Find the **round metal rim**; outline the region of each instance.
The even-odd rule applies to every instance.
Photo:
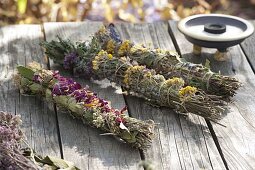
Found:
[[[218,42],[229,41],[233,41],[241,39],[244,39],[248,37],[254,32],[254,28],[252,24],[244,19],[234,16],[227,15],[221,14],[197,14],[199,15],[195,15],[182,19],[178,24],[178,28],[182,33],[195,39],[201,40]],[[204,17],[207,16],[212,16],[225,17],[235,19],[240,21],[247,25],[247,30],[243,32],[244,33],[238,35],[234,35],[230,37],[212,37],[208,38],[207,36],[202,36],[195,33],[189,31],[185,26],[186,22],[192,19],[199,17]]]

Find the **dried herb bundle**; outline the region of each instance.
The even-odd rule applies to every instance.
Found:
[[[92,74],[94,79],[100,80],[106,78],[124,87],[126,91],[132,94],[145,99],[156,105],[169,107],[174,108],[177,112],[182,113],[193,113],[211,120],[215,120],[219,119],[224,109],[221,105],[223,105],[222,101],[216,96],[209,96],[205,94],[200,90],[195,87],[189,86],[184,86],[184,82],[183,79],[175,77],[170,79],[166,79],[161,75],[156,73],[154,70],[148,69],[144,66],[136,65],[132,64],[127,57],[116,58],[106,52],[106,51],[101,50],[92,62]]]
[[[166,78],[181,77],[184,81],[186,86],[187,85],[193,86],[203,90],[207,93],[221,96],[225,98],[228,98],[234,95],[236,90],[240,87],[240,83],[234,78],[228,76],[224,76],[213,72],[209,69],[205,67],[200,64],[195,64],[187,62],[182,62],[176,52],[163,50],[159,49],[149,49],[141,45],[136,45],[127,40],[125,41],[121,41],[117,33],[111,24],[108,29],[102,28],[97,32],[95,34],[90,44],[83,42],[79,42],[75,45],[68,41],[64,41],[59,38],[59,42],[55,41],[43,43],[43,44],[46,49],[46,54],[55,60],[57,59],[59,63],[63,63],[63,54],[66,55],[70,54],[76,46],[79,51],[75,51],[80,55],[79,50],[82,49],[83,55],[88,57],[96,55],[101,49],[105,50],[110,53],[115,57],[119,58],[124,56],[128,56],[132,60],[137,62],[141,65],[145,65],[149,68],[154,69],[158,74],[162,74]]]
[[[133,60],[137,61],[140,65],[145,65],[149,68],[155,69],[158,74],[162,74],[165,78],[180,77],[184,80],[186,85],[194,86],[203,90],[207,93],[222,96],[225,98],[228,98],[236,93],[235,91],[240,87],[240,82],[234,78],[228,76],[224,76],[213,72],[209,69],[200,64],[195,64],[188,62],[182,62],[176,52],[172,51],[157,49],[149,49],[142,45],[137,45],[133,43],[128,40],[124,41],[120,41],[114,27],[111,26],[107,29],[103,28],[96,33],[95,33],[94,37],[100,44],[101,48],[113,54],[117,57],[128,56]]]
[[[18,74],[15,79],[20,89],[23,93],[40,95],[49,101],[53,101],[57,106],[69,111],[72,116],[76,118],[81,119],[84,123],[117,137],[136,148],[147,148],[151,144],[154,128],[154,123],[152,120],[144,121],[138,120],[123,113],[127,110],[125,106],[122,110],[113,109],[108,102],[100,98],[94,93],[87,88],[89,87],[82,88],[80,84],[71,79],[60,76],[58,72],[49,70],[42,69],[38,63],[31,63],[28,67],[18,66]]]
[[[43,158],[35,153],[32,149],[28,148],[21,148],[21,143],[24,142],[24,136],[20,128],[21,122],[20,116],[13,115],[9,113],[0,112],[0,169],[9,170],[47,170],[63,169],[64,170],[80,170],[72,164],[73,163],[57,158],[49,156]]]
[[[73,70],[77,74],[81,74],[87,77],[92,77],[99,80],[105,78],[122,86],[131,94],[141,97],[151,102],[151,103],[176,109],[177,112],[182,113],[191,113],[199,115],[211,120],[216,120],[220,118],[220,116],[224,109],[221,105],[224,103],[220,100],[218,96],[210,95],[206,95],[203,91],[191,86],[184,86],[184,81],[180,78],[174,77],[170,79],[165,79],[162,75],[156,74],[155,70],[149,70],[144,66],[140,66],[131,61],[129,57],[120,57],[116,58],[112,50],[113,55],[109,54],[105,51],[100,51],[96,56],[96,54],[100,48],[101,50],[100,43],[106,41],[104,36],[97,36],[97,34],[105,34],[106,29],[103,29],[97,33],[95,37],[102,37],[99,39],[93,38],[91,43],[89,44],[85,42],[75,45],[70,42],[59,39],[59,42],[55,41],[48,43],[44,43],[44,47],[46,48],[46,54],[56,62],[64,65],[64,68]],[[123,44],[118,51],[124,53],[125,49],[130,49],[126,47],[127,43],[123,43]],[[119,41],[117,38],[115,42]],[[108,49],[110,48],[108,44]]]

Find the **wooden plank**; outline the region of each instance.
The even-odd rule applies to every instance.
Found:
[[[158,169],[224,169],[225,167],[214,143],[212,137],[204,120],[204,119],[197,116],[191,116],[187,119],[181,115],[178,115],[170,109],[160,109],[147,105],[143,100],[139,100],[136,98],[127,96],[126,99],[132,116],[143,119],[152,119],[159,124],[156,138],[153,142],[153,147],[145,152],[145,159],[153,161]],[[136,43],[142,43],[153,48],[161,48],[171,50],[175,49],[169,34],[168,31],[168,24],[163,22],[160,22],[152,24],[117,24],[116,26],[123,39],[129,39]]]
[[[76,165],[82,169],[137,169],[138,164],[141,159],[138,150],[131,148],[127,145],[119,142],[109,136],[100,136],[101,132],[96,129],[83,125],[81,121],[77,120],[72,120],[69,115],[58,111],[58,117],[64,157],[76,163]],[[85,40],[89,40],[91,35],[99,29],[102,24],[94,22],[85,22],[81,23],[48,23],[44,24],[44,28],[47,42],[56,38],[56,34],[63,38],[68,38],[74,41]],[[115,89],[111,87],[108,81],[98,82],[101,84],[97,84],[81,79],[75,79],[83,85],[88,84],[92,90],[96,92],[101,97],[111,101],[113,107],[119,108],[119,109],[126,105],[122,94],[117,94]],[[61,73],[67,74],[62,69]],[[57,68],[56,65],[50,68]]]
[[[60,152],[55,113],[54,111],[47,107],[47,105],[42,101],[34,97],[29,97],[20,95],[18,89],[14,86],[12,78],[15,72],[15,67],[19,64],[25,65],[33,60],[39,62],[45,67],[47,63],[43,62],[43,52],[38,43],[43,40],[43,35],[41,31],[41,27],[38,25],[20,25],[18,26],[6,26],[0,28],[0,98],[0,110],[11,112],[14,114],[20,114],[23,121],[22,129],[27,137],[28,142],[32,148],[36,150],[39,154],[56,156],[60,157]]]
[[[253,32],[253,35],[245,40],[245,42],[244,40],[241,44],[242,49],[247,57],[252,68],[255,73],[255,57],[254,59],[255,49],[254,45],[255,39],[255,35]],[[255,28],[255,21],[250,21],[253,25]]]
[[[182,54],[190,61],[198,63],[204,63],[206,58],[210,60],[210,65],[212,70],[216,72],[220,71],[222,74],[234,76],[238,79],[243,83],[243,87],[238,90],[237,95],[233,99],[233,103],[229,104],[229,108],[228,111],[219,122],[227,126],[226,128],[213,123],[212,124],[213,129],[218,141],[226,162],[229,169],[248,170],[254,169],[255,165],[255,104],[255,97],[252,92],[255,90],[255,83],[254,74],[246,58],[239,45],[234,47],[230,48],[227,54],[230,60],[223,62],[218,62],[213,59],[213,55],[216,50],[208,49],[203,49],[202,57],[197,57],[191,54],[191,50],[186,50],[188,46],[192,47],[192,44],[188,42],[181,33],[177,30],[175,22],[170,22],[171,28],[176,39]]]

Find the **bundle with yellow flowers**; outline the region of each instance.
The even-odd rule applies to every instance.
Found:
[[[224,110],[222,101],[218,99],[218,97],[213,95],[209,96],[202,91],[192,86],[184,86],[184,80],[181,78],[174,77],[170,79],[165,79],[163,75],[158,74],[153,70],[142,66],[131,63],[128,57],[115,58],[112,54],[108,54],[107,52],[102,50],[98,54],[92,61],[92,75],[94,79],[100,80],[106,78],[115,83],[122,86],[127,92],[131,94],[145,99],[156,105],[168,107],[173,108],[179,113],[192,113],[206,118],[210,120],[216,120],[220,118],[221,114]]]
[[[131,59],[137,62],[141,65],[145,65],[149,68],[154,69],[158,74],[162,74],[166,78],[181,77],[185,81],[185,85],[195,86],[196,87],[203,90],[207,93],[221,96],[224,98],[228,98],[234,95],[236,91],[240,86],[240,82],[236,79],[228,76],[224,76],[213,72],[209,69],[200,64],[195,64],[188,62],[184,62],[180,60],[179,56],[176,52],[167,50],[157,49],[149,49],[142,45],[137,45],[129,41],[130,40],[121,41],[115,28],[111,24],[108,29],[102,28],[92,37],[100,43],[101,48],[112,54],[116,57],[128,56]]]
[[[99,36],[97,34],[104,34],[105,29],[101,29],[96,35],[90,44],[85,42],[74,45],[69,41],[65,41],[60,39],[57,41],[46,42],[43,44],[46,50],[46,54],[57,63],[62,64],[65,69],[73,70],[77,74],[83,75],[88,78],[93,78],[99,80],[106,78],[124,87],[128,93],[145,99],[156,105],[173,108],[180,113],[191,113],[196,114],[211,120],[216,120],[220,118],[220,116],[224,109],[222,106],[223,103],[218,96],[210,95],[210,96],[193,86],[186,86],[184,80],[181,78],[174,77],[170,79],[165,79],[163,75],[158,74],[153,70],[148,69],[144,66],[137,65],[128,57],[115,57],[113,50],[113,54],[109,54],[105,51],[100,51],[97,55],[97,53],[101,48],[104,41],[107,41],[104,36]],[[119,49],[119,53],[129,49],[124,45],[128,43],[123,43]]]
[[[176,52],[158,49],[150,49],[143,46],[132,43],[128,40],[122,41],[119,37],[113,26],[112,25],[107,29],[103,26],[93,37],[91,42],[78,42],[75,44],[67,40],[62,40],[60,37],[58,41],[45,42],[41,44],[46,48],[46,54],[56,62],[64,64],[64,68],[70,68],[75,61],[75,55],[84,56],[88,61],[102,49],[110,53],[115,57],[119,58],[124,56],[128,56],[133,61],[141,65],[146,65],[147,68],[154,69],[158,74],[162,74],[166,78],[180,77],[183,79],[186,86],[193,86],[204,91],[209,94],[217,95],[223,98],[228,99],[234,95],[240,86],[240,82],[236,79],[231,77],[212,72],[210,69],[205,67],[200,64],[195,64],[188,62],[184,62],[180,60],[179,56]],[[89,72],[91,65],[88,65],[84,71],[84,63],[80,63],[79,67],[74,68],[74,72],[79,72],[86,75],[91,74]],[[63,54],[65,57],[63,60]]]
[[[122,42],[114,28],[111,24],[108,29],[102,27],[99,31],[95,33],[90,44],[83,42],[77,42],[77,48],[76,52],[80,55],[87,56],[88,59],[94,56],[102,49],[110,53],[115,57],[119,58],[124,56],[128,56],[132,60],[136,62],[141,65],[146,65],[147,68],[154,69],[158,74],[162,74],[166,78],[181,77],[184,81],[186,85],[194,86],[204,91],[209,94],[217,95],[227,99],[235,94],[237,89],[240,87],[240,82],[234,78],[228,76],[224,76],[217,73],[212,72],[210,69],[205,67],[200,64],[195,64],[188,62],[182,62],[176,52],[158,49],[150,49],[143,46],[132,43],[128,40]],[[46,49],[46,54],[55,60],[61,59],[60,63],[64,63],[64,66],[70,59],[70,55],[72,55],[72,52],[75,47],[76,46],[69,41],[65,41],[59,38],[59,41],[45,42],[43,44]],[[62,60],[64,55],[66,56],[64,61]],[[86,70],[81,71],[86,73]]]
[[[73,79],[63,77],[56,71],[42,69],[38,63],[31,63],[28,67],[20,66],[17,67],[19,73],[15,76],[15,80],[22,93],[38,95],[45,98],[49,101],[55,102],[56,106],[67,110],[74,117],[82,120],[84,123],[101,130],[120,139],[125,142],[136,148],[144,149],[150,146],[153,136],[154,128],[154,124],[153,120],[143,121],[130,117],[123,112],[127,111],[125,106],[122,110],[112,108],[108,102],[100,98],[94,93],[87,88],[89,87],[82,88],[80,84],[72,80]]]

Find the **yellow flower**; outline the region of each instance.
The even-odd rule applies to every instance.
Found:
[[[41,69],[41,65],[38,63],[34,61],[30,63],[29,62],[28,67],[36,70],[40,70]]]
[[[84,103],[84,106],[87,107],[94,107],[98,106],[99,102],[99,100],[98,99],[94,99],[91,103]]]
[[[131,67],[131,70],[134,71],[141,71],[145,69],[145,66],[136,65],[136,66]]]
[[[90,91],[88,91],[87,94],[89,96],[94,96],[94,93]]]
[[[99,66],[97,60],[93,60],[92,63],[92,67],[94,70],[98,70],[99,68]]]
[[[179,90],[179,95],[182,97],[188,97],[192,96],[197,92],[197,88],[195,87],[189,86],[187,86]]]
[[[166,54],[167,51],[159,48],[157,48],[156,51],[157,53],[162,54]]]
[[[123,62],[127,62],[127,58],[125,57],[121,57],[120,60],[121,61]]]
[[[100,59],[99,55],[98,57],[97,55],[95,58],[96,61],[99,61]]]
[[[125,85],[128,85],[129,83],[129,75],[127,74],[124,75],[124,80],[123,81]]]
[[[98,55],[100,58],[108,54],[107,53],[107,52],[103,50],[101,50],[98,54]]]
[[[115,44],[113,40],[110,40],[109,42],[108,40],[107,47],[106,46],[107,50],[105,50],[109,53],[114,54]]]
[[[134,74],[139,72],[140,74],[145,68],[145,66],[141,66],[137,65],[138,66],[132,66],[128,68],[125,72],[124,78],[123,81],[124,84],[129,85],[130,83],[130,77]]]
[[[131,47],[130,41],[128,40],[127,40],[123,42],[120,47],[118,51],[118,54],[121,56],[125,55],[128,51],[129,53],[129,51]]]
[[[172,86],[174,85],[179,86],[183,86],[184,84],[184,80],[182,78],[174,77],[173,78],[166,80],[166,84]]]
[[[146,52],[149,50],[142,45],[141,45],[137,44],[139,45],[135,44],[137,45],[132,46],[130,50],[131,53],[134,53],[138,51],[139,53],[139,51],[142,52]]]
[[[108,59],[112,60],[111,59],[113,58],[112,54],[108,54]]]
[[[106,33],[106,29],[105,26],[103,26],[99,29],[98,33],[101,34],[102,34]]]
[[[144,77],[151,78],[152,77],[152,73],[150,72],[148,72],[144,74]]]

